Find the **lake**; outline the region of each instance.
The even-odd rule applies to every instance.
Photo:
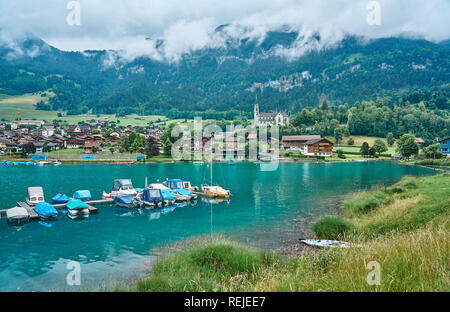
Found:
[[[32,222],[20,227],[9,227],[4,218],[0,220],[0,291],[65,291],[94,290],[101,286],[109,287],[114,281],[125,281],[148,274],[150,260],[155,258],[159,246],[194,236],[213,233],[224,234],[251,246],[270,249],[309,233],[310,223],[320,215],[335,212],[344,197],[352,192],[370,188],[375,185],[391,185],[406,175],[419,175],[432,174],[433,170],[423,167],[399,165],[394,162],[376,162],[330,163],[281,163],[276,171],[261,171],[260,167],[252,163],[238,163],[232,167],[226,164],[214,164],[214,182],[230,190],[233,195],[229,202],[210,203],[199,199],[194,203],[154,210],[140,209],[129,210],[112,206],[99,206],[99,213],[80,220],[72,220],[61,210],[55,223]],[[200,164],[184,163],[169,164],[104,165],[92,164],[64,165],[56,167],[44,167],[0,166],[0,209],[10,208],[25,199],[28,186],[43,186],[47,202],[57,193],[64,193],[70,196],[77,190],[90,189],[94,199],[100,199],[103,190],[110,192],[114,178],[131,178],[135,187],[143,187],[147,176],[150,183],[167,178],[179,178],[190,181],[194,185],[200,185],[205,179],[209,180],[209,170]],[[67,264],[71,261],[79,261],[81,270],[81,286],[70,286],[66,284]]]

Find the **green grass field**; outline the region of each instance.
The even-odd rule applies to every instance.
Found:
[[[386,138],[364,136],[350,135],[352,136],[347,136],[342,139],[339,143],[341,145],[348,145],[347,142],[350,137],[354,140],[354,146],[360,146],[365,142],[366,142],[371,146],[374,144],[375,140],[379,139],[382,140],[388,147],[387,143]],[[335,138],[333,137],[325,137],[329,140],[334,143],[335,143]],[[393,147],[395,148],[395,142]]]
[[[147,126],[150,121],[155,122],[159,119],[162,122],[166,122],[169,120],[164,116],[153,115],[149,116],[140,116],[135,114],[124,116],[119,118],[112,114],[83,114],[66,116],[65,113],[56,111],[44,111],[35,109],[35,104],[41,100],[48,101],[48,97],[41,97],[41,93],[37,93],[33,94],[26,94],[18,96],[7,96],[0,93],[0,119],[8,121],[17,121],[18,111],[20,111],[20,116],[22,120],[30,120],[34,119],[39,120],[45,120],[49,122],[53,120],[61,120],[66,123],[71,124],[76,124],[79,122],[86,122],[92,119],[102,119],[107,116],[110,121],[120,120],[120,125],[127,126]],[[58,117],[58,113],[62,113],[63,117]],[[52,95],[52,92],[46,92],[47,95]]]
[[[360,151],[360,147],[358,146],[351,146],[353,147],[347,146],[334,146],[333,148],[333,152],[336,152],[340,149],[344,151],[344,153],[349,152],[359,153]],[[387,151],[382,154],[395,154],[395,147],[388,147],[388,151]]]

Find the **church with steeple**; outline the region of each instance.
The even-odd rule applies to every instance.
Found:
[[[282,112],[268,113],[260,113],[259,110],[259,106],[257,101],[254,107],[254,123],[255,127],[267,125],[288,126],[289,124],[289,116],[286,114]]]

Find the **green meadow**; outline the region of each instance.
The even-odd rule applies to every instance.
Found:
[[[53,94],[50,92],[45,92],[47,96],[41,97],[42,93],[27,94],[16,96],[7,96],[0,93],[0,119],[4,121],[17,121],[19,110],[21,120],[45,120],[49,122],[53,120],[61,120],[66,123],[71,124],[76,124],[80,122],[87,122],[93,119],[102,119],[107,118],[111,121],[115,121],[120,120],[120,125],[127,126],[147,126],[149,122],[160,123],[169,121],[165,116],[150,115],[152,116],[140,116],[135,114],[119,117],[113,114],[94,114],[66,115],[62,112],[37,110],[34,105],[40,101],[48,102],[48,96]],[[62,116],[58,117],[59,112]]]

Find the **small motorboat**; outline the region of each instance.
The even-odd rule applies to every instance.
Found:
[[[201,189],[203,193],[210,195],[214,197],[229,198],[231,195],[230,191],[223,188],[219,186],[211,185],[202,185]]]
[[[232,166],[236,164],[235,163],[231,158],[228,162],[228,165]]]
[[[25,208],[19,207],[16,207],[6,210],[7,222],[10,225],[18,226],[28,222],[29,220],[29,216],[28,212]]]
[[[44,202],[44,195],[43,188],[41,187],[29,187],[28,190],[28,196],[26,197],[26,201],[30,206],[34,206],[41,202]]]
[[[164,185],[165,184],[159,183],[152,183],[154,184],[150,184],[148,188],[153,189],[158,189],[161,191],[161,195],[163,199],[164,204],[171,205],[175,203],[177,198],[173,191],[169,188]]]
[[[313,247],[322,248],[328,247],[329,248],[339,247],[341,248],[358,247],[360,246],[349,242],[348,242],[333,240],[313,239],[300,239],[301,242],[305,244]]]
[[[146,188],[142,193],[137,196],[141,196],[141,199],[144,205],[147,206],[151,207],[160,206],[163,204],[163,197],[160,189],[154,189]]]
[[[184,184],[183,180],[179,179],[169,179],[163,182],[164,185],[169,188],[173,191],[177,199],[177,201],[184,201],[193,200],[197,198],[197,195],[192,193],[184,188]]]
[[[88,205],[84,202],[78,199],[74,200],[69,200],[71,201],[67,202],[66,207],[68,209],[68,213],[73,216],[86,215],[90,214],[89,213]]]
[[[113,195],[106,193],[103,189],[102,197],[105,199],[113,199]]]
[[[120,195],[130,195],[134,196],[138,193],[137,192],[133,187],[131,179],[116,179],[114,181],[112,190],[110,194],[114,197]]]
[[[141,205],[141,202],[137,199],[134,197],[130,195],[118,195],[114,197],[114,200],[117,206],[125,208],[133,208],[137,207]]]
[[[70,197],[67,196],[63,194],[57,193],[59,194],[55,195],[52,199],[52,202],[56,204],[61,204],[66,203],[70,201]]]
[[[45,202],[41,202],[37,204],[34,209],[35,211],[41,218],[46,219],[54,218],[56,217],[58,213],[56,209],[50,204]]]
[[[73,195],[73,198],[76,199],[83,200],[81,201],[86,201],[91,199],[91,194],[89,190],[78,190],[80,191],[76,191]]]
[[[184,181],[183,184],[185,189],[191,192],[197,192],[199,191],[199,187],[195,186],[192,186],[190,182],[191,181]]]

